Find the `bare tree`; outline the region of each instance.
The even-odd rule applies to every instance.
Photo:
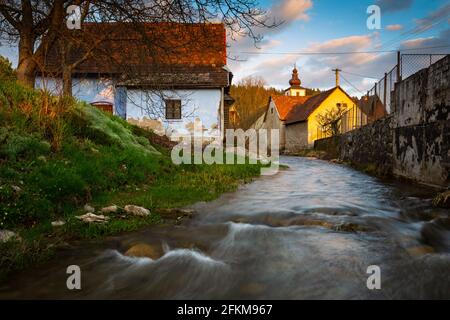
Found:
[[[316,116],[316,119],[319,125],[321,130],[325,135],[330,136],[336,135],[340,133],[341,121],[342,117],[347,110],[346,106],[342,104],[337,104],[335,108],[331,108],[324,112]]]
[[[207,23],[213,21],[220,21],[225,24],[231,36],[238,34],[252,37],[256,43],[261,39],[260,35],[254,33],[254,27],[271,27],[276,26],[278,22],[269,23],[265,11],[259,8],[257,0],[127,0],[117,1],[101,0],[51,0],[47,1],[37,0],[0,0],[0,32],[3,40],[8,40],[18,44],[19,60],[17,68],[17,78],[22,84],[33,87],[35,82],[35,76],[40,61],[44,61],[49,48],[57,41],[62,55],[67,56],[74,45],[80,45],[74,36],[65,30],[66,25],[67,9],[70,5],[80,5],[83,9],[83,20],[93,22],[125,22],[136,31],[144,34],[140,28],[140,22],[150,22]],[[67,62],[60,71],[65,79],[65,91],[69,94],[70,79],[69,75],[74,68],[88,57],[102,41],[90,42],[80,60]]]

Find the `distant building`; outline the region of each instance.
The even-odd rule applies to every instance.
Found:
[[[357,108],[355,102],[338,84],[333,88],[315,95],[307,95],[305,88],[301,87],[301,81],[298,75],[298,69],[294,67],[290,81],[289,80],[290,87],[285,90],[285,95],[274,95],[269,98],[267,109],[263,116],[262,115],[252,127],[256,129],[264,128],[269,130],[278,129],[280,134],[280,150],[286,152],[294,152],[300,149],[309,148],[313,146],[315,140],[324,137],[322,130],[317,120],[317,116],[339,106],[344,109]]]

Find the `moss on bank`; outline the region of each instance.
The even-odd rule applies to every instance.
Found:
[[[170,158],[169,143],[149,132],[136,127],[117,117],[107,114],[84,103],[52,96],[47,93],[22,87],[13,79],[0,76],[0,229],[8,229],[17,233],[22,240],[0,243],[0,280],[12,271],[24,268],[48,258],[57,247],[73,240],[99,238],[107,235],[133,230],[160,222],[158,209],[185,206],[195,202],[212,200],[222,193],[235,190],[239,184],[259,175],[260,165],[174,165]],[[149,208],[153,214],[145,218],[113,216],[107,224],[85,224],[74,218],[83,212],[81,208],[87,203],[99,207],[114,204],[121,206],[132,204]],[[53,228],[51,221],[64,220],[65,225]],[[155,146],[155,140],[164,142]]]

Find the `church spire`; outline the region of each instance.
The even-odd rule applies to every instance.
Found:
[[[290,86],[289,88],[285,90],[285,95],[290,96],[305,96],[306,94],[306,89],[302,88],[301,85],[301,81],[299,78],[298,71],[295,63],[293,71],[292,72],[292,76],[290,80],[289,81]]]
[[[298,71],[296,67],[296,65],[294,65],[294,68],[292,72],[292,76],[289,82],[289,83],[291,87],[296,86],[300,86],[301,84],[301,82],[298,75]]]

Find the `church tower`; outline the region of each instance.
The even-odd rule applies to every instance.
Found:
[[[295,65],[294,68],[292,72],[292,76],[290,80],[289,81],[290,86],[289,88],[285,90],[285,95],[290,96],[305,96],[306,94],[306,90],[302,87],[301,86],[301,80],[299,79],[298,72],[298,71]]]

